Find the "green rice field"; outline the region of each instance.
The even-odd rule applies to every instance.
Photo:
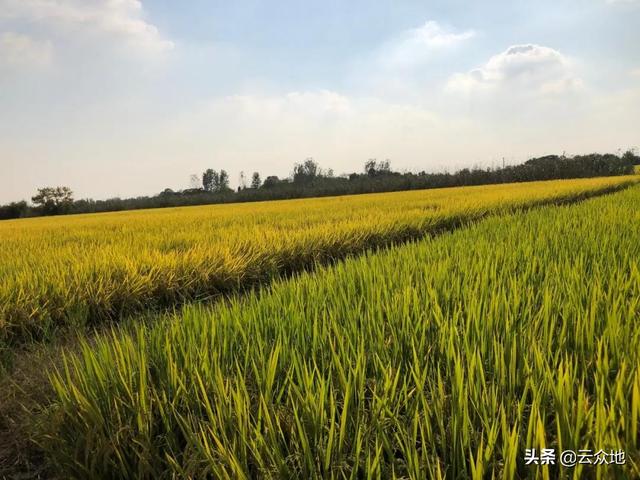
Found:
[[[52,371],[53,392],[32,424],[50,467],[63,478],[290,478],[383,479],[579,478],[640,479],[640,187],[633,186],[622,191],[566,206],[547,206],[490,217],[466,227],[382,251],[371,251],[324,268],[276,281],[269,287],[214,304],[189,304],[153,323],[97,337],[65,355],[64,365]],[[559,459],[547,466],[524,465],[526,449],[625,451],[625,464],[561,466]]]

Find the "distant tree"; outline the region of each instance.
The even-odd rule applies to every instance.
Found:
[[[364,169],[364,173],[370,176],[374,176],[376,173],[376,159],[370,159],[365,162]]]
[[[318,164],[312,159],[314,158],[308,157],[303,163],[294,165],[293,174],[293,179],[294,183],[306,183],[311,181],[318,177],[321,172]]]
[[[211,190],[209,191],[218,192],[220,188],[220,174],[216,171],[214,169],[212,176]]]
[[[204,190],[210,192],[214,191],[217,181],[218,173],[213,170],[209,168],[203,172],[202,177],[202,186]]]
[[[64,213],[73,203],[73,191],[68,187],[63,186],[61,187],[46,187],[38,189],[38,193],[31,198],[32,202],[46,214],[51,214]]]
[[[229,178],[228,174],[225,170],[221,170],[218,176],[215,191],[218,192],[224,192],[230,190],[229,187]]]
[[[23,201],[17,202],[12,202],[6,205],[0,205],[0,219],[12,219],[26,217],[29,213],[29,208],[27,202]]]
[[[199,189],[201,186],[201,182],[200,177],[196,174],[191,174],[190,177],[190,189]]]
[[[252,176],[251,187],[252,189],[256,189],[260,188],[261,184],[262,184],[260,174],[257,172],[253,172]]]
[[[578,178],[633,174],[635,165],[640,165],[638,151],[633,149],[627,152],[620,151],[618,155],[596,153],[572,156],[562,155],[548,155],[527,160],[524,164],[507,164],[484,167],[480,165],[451,172],[445,169],[436,173],[400,171],[392,172],[389,160],[379,161],[370,158],[365,164],[364,173],[352,173],[333,177],[331,170],[321,169],[311,157],[294,167],[294,179],[300,183],[292,183],[290,178],[280,179],[276,176],[268,176],[262,184],[260,175],[256,172],[251,179],[252,188],[236,193],[228,188],[229,175],[223,170],[219,172],[209,169],[204,174],[190,177],[195,187],[171,193],[170,188],[152,197],[141,196],[136,198],[97,200],[85,199],[74,202],[70,189],[63,187],[40,189],[32,199],[38,207],[32,207],[23,202],[0,206],[0,219],[63,213],[83,213],[190,205],[283,199],[306,197],[451,187],[457,186],[570,178]],[[203,190],[204,184],[210,192]]]
[[[637,155],[636,150],[637,149],[629,149],[623,154],[621,158],[625,163],[629,163],[635,165],[636,165],[640,164],[640,156]]]
[[[229,184],[229,177],[228,173],[224,170],[217,171],[212,169],[207,169],[202,175],[202,185],[205,191],[215,193],[221,193],[230,191]]]
[[[391,173],[390,162],[388,159],[379,162],[375,159],[370,159],[365,162],[364,169],[364,173],[372,177],[374,176],[383,175]]]
[[[276,176],[268,176],[265,180],[262,186],[264,188],[272,188],[283,182]]]

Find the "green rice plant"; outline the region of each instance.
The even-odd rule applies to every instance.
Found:
[[[0,343],[16,344],[49,335],[60,326],[94,326],[140,311],[172,306],[189,300],[206,298],[251,287],[269,280],[280,274],[298,271],[373,248],[389,245],[456,227],[490,214],[516,210],[541,204],[572,201],[622,188],[638,181],[636,176],[499,185],[244,204],[190,207],[5,221],[0,223]]]
[[[150,310],[245,289],[283,274],[334,261],[370,248],[385,246],[450,229],[493,213],[516,210],[540,204],[572,201],[625,187],[638,181],[636,177],[613,177],[420,191],[233,205],[221,205],[17,220],[0,222],[0,342],[11,345],[49,336],[60,326],[94,326],[146,309]]]
[[[63,369],[52,374],[55,396],[42,419],[40,441],[55,472],[66,478],[451,478],[638,478],[640,474],[640,329],[638,323],[640,312],[640,188],[636,187],[571,206],[551,207],[489,219],[464,229],[377,253],[372,252],[320,270],[273,283],[271,288],[209,307],[191,304],[160,322],[129,334],[113,333],[66,357]],[[526,449],[624,449],[627,464],[562,466],[525,466],[523,458]]]

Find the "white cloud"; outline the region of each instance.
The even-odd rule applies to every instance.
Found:
[[[422,27],[409,30],[406,35],[408,41],[414,42],[429,48],[439,48],[451,46],[472,38],[476,34],[471,29],[460,33],[454,33],[447,30],[434,21],[427,21]]]
[[[379,54],[381,63],[390,67],[405,67],[412,66],[422,61],[434,52],[456,46],[474,37],[476,33],[472,30],[456,32],[446,28],[434,21],[427,21],[420,27],[407,30],[385,44]]]
[[[50,64],[52,57],[52,44],[48,41],[42,41],[36,40],[28,36],[12,32],[0,33],[0,69],[15,68],[43,67]]]
[[[465,74],[455,74],[449,80],[446,87],[448,91],[468,93],[483,91],[495,91],[501,89],[507,89],[512,92],[527,93],[550,93],[557,94],[575,90],[581,87],[582,81],[574,74],[570,60],[558,51],[551,48],[532,44],[513,45],[505,51],[490,58],[486,64]]]
[[[638,78],[640,78],[640,67],[638,68],[632,69],[630,72],[631,76]]]
[[[611,4],[633,4],[640,3],[640,0],[606,0],[606,3]]]
[[[121,39],[128,45],[148,51],[159,52],[172,48],[172,42],[162,37],[156,26],[146,21],[142,5],[139,0],[0,0],[0,19],[5,19],[17,21],[24,21],[37,24],[46,30],[75,34],[80,33],[86,37],[102,35]]]

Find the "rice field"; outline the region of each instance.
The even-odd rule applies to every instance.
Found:
[[[158,324],[103,338],[66,357],[65,367],[52,375],[55,397],[40,423],[41,443],[62,478],[344,478],[348,479],[433,478],[640,478],[640,186],[616,193],[569,206],[552,206],[484,220],[472,226],[381,252],[374,252],[272,284],[270,288],[212,306],[190,305]],[[431,228],[454,213],[473,217],[492,209],[567,195],[602,184],[598,181],[477,189],[478,197],[461,188],[453,201],[444,192],[400,194],[395,207],[382,196],[349,200],[346,208],[338,199],[312,202],[305,217],[313,234],[283,229],[281,238],[273,232],[273,218],[287,224],[286,206],[264,205],[253,221],[269,218],[269,235],[252,241],[273,244],[273,251],[297,244],[302,251],[395,228]],[[626,465],[526,466],[522,458],[527,448],[584,449],[624,449]],[[120,248],[125,237],[135,245],[135,236],[120,223],[126,216],[107,217],[106,225],[92,224],[99,232],[119,224],[113,248]],[[182,233],[189,239],[189,225],[221,215],[198,209]],[[150,227],[179,221],[171,212],[157,212],[168,222],[144,217]],[[440,213],[421,224],[417,220],[432,203]],[[98,220],[79,218],[81,226]],[[361,231],[368,220],[376,227]]]
[[[493,213],[506,212],[545,203],[566,202],[617,189],[637,181],[636,176],[473,187],[247,204],[193,207],[6,221],[0,223],[0,343],[14,345],[45,337],[60,327],[77,326],[95,326],[143,310],[155,309],[235,291],[265,282],[281,274],[297,271],[363,251],[452,228]]]

